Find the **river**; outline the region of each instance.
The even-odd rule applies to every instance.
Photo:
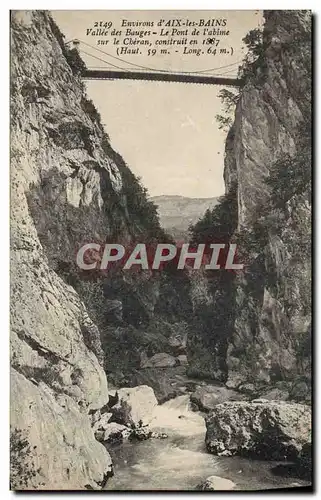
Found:
[[[308,483],[292,477],[283,477],[275,475],[271,470],[280,463],[245,459],[238,457],[216,457],[206,452],[205,444],[205,420],[199,413],[191,411],[188,394],[175,398],[157,407],[152,421],[150,425],[151,430],[168,433],[168,439],[151,439],[143,441],[126,442],[108,447],[114,463],[114,477],[109,480],[105,489],[110,490],[193,490],[208,477],[214,475],[232,480],[236,485],[236,490],[257,490],[308,485]]]

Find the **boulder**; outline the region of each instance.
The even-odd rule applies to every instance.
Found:
[[[123,388],[117,391],[118,401],[112,408],[112,420],[121,424],[136,427],[140,427],[143,425],[148,425],[152,418],[154,408],[156,407],[158,403],[152,388],[145,385],[141,385],[133,388]]]
[[[270,400],[274,400],[287,401],[289,398],[289,393],[290,392],[285,389],[283,389],[275,387],[263,393],[260,397],[261,399]]]
[[[112,413],[105,413],[99,416],[101,417],[95,421],[92,425],[94,433],[96,434],[97,431],[105,431],[109,423],[112,416]]]
[[[122,302],[118,300],[114,300],[106,299],[105,302],[105,310],[106,316],[110,319],[116,320],[120,322],[122,322],[123,318],[123,306]]]
[[[178,335],[176,336],[171,336],[168,340],[168,344],[170,347],[170,352],[177,355],[182,354],[186,351],[186,342],[187,336],[183,337]]]
[[[98,410],[91,410],[88,412],[92,427],[101,417],[101,413],[100,409],[96,409]]]
[[[236,486],[234,482],[230,480],[216,476],[209,476],[204,482],[197,486],[196,490],[207,491],[212,491],[216,490],[220,491],[227,490],[233,490]]]
[[[311,384],[306,381],[302,380],[298,380],[294,381],[290,390],[289,399],[290,399],[296,402],[300,402],[304,403],[311,404],[311,399],[312,393]]]
[[[95,436],[98,441],[103,442],[115,443],[116,442],[122,442],[123,440],[128,438],[131,432],[125,425],[119,424],[115,422],[111,422],[106,425],[104,429],[100,429],[95,432]]]
[[[140,441],[148,439],[152,437],[152,430],[151,432],[148,425],[144,425],[146,426],[136,427],[135,428],[130,430],[130,440],[136,440]]]
[[[188,360],[186,355],[182,354],[178,356],[177,355],[176,359],[179,365],[184,366],[188,365]]]
[[[244,398],[242,395],[232,390],[225,387],[207,385],[209,386],[205,386],[199,387],[193,393],[190,398],[191,402],[196,405],[199,410],[207,412],[212,410],[216,405],[224,402],[230,400],[236,401]]]
[[[265,459],[273,460],[296,459],[300,454],[304,444],[311,441],[311,410],[309,406],[300,404],[278,401],[256,400],[251,402],[240,401],[236,402],[227,402],[216,405],[206,420],[206,445],[209,452],[218,455],[232,455],[255,456]]]
[[[142,363],[141,368],[165,368],[172,367],[176,365],[176,361],[175,357],[169,354],[165,353],[158,353]]]
[[[150,434],[150,438],[159,439],[167,439],[168,437],[169,436],[165,433],[158,432],[154,431],[153,430]]]
[[[249,395],[254,397],[257,392],[257,390],[254,384],[252,383],[245,383],[238,386],[238,390],[242,393]]]

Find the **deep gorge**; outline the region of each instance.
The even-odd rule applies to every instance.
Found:
[[[311,132],[311,14],[306,11],[266,11],[263,42],[254,48],[259,52],[254,63],[244,65],[244,83],[237,100],[234,120],[226,139],[224,179],[226,191],[217,205],[192,227],[191,244],[220,241],[236,243],[246,264],[244,272],[232,273],[223,269],[214,273],[182,271],[168,265],[164,272],[115,269],[106,276],[98,272],[80,272],[75,263],[76,250],[87,241],[119,243],[129,247],[137,242],[154,245],[173,241],[172,237],[161,227],[155,204],[149,199],[147,191],[118,152],[114,150],[96,107],[86,94],[75,56],[66,49],[62,33],[47,11],[18,11],[12,13],[11,112],[11,424],[32,446],[31,456],[26,456],[24,488],[65,489],[98,489],[104,487],[112,472],[112,461],[106,448],[94,438],[92,415],[116,404],[111,390],[146,385],[154,390],[159,404],[192,393],[207,385],[233,392],[233,398],[249,401],[259,397],[311,404]],[[47,447],[62,459],[53,462]]]

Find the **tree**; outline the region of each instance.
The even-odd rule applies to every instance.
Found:
[[[248,50],[247,57],[255,58],[260,56],[262,54],[263,38],[263,34],[262,29],[258,28],[253,29],[249,31],[249,32],[242,40],[245,44]]]
[[[261,28],[257,28],[250,31],[242,40],[247,48],[247,52],[239,68],[238,73],[238,78],[242,79],[245,85],[249,78],[257,76],[257,69],[260,65],[263,70],[264,64],[263,59],[264,57],[265,45],[263,42],[263,32]]]
[[[84,62],[79,54],[78,50],[75,48],[71,49],[66,49],[65,54],[67,61],[74,74],[81,74],[86,68],[86,66]]]
[[[274,163],[270,169],[269,176],[266,181],[271,190],[271,200],[275,208],[284,208],[286,204],[293,196],[302,194],[307,191],[310,196],[311,192],[311,166],[312,162],[311,141],[311,127],[308,116],[308,120],[303,122],[296,132],[296,137],[297,151],[294,155],[284,154]]]
[[[231,116],[227,116],[219,115],[217,114],[215,118],[218,123],[218,128],[227,132],[228,132],[233,123],[233,120]]]
[[[229,192],[223,196],[219,198],[219,203],[212,209],[207,209],[202,218],[194,225],[189,228],[192,244],[220,242],[218,243],[227,243],[231,237],[236,228],[237,222],[237,206],[236,187],[233,185]]]
[[[228,113],[233,112],[236,105],[239,99],[239,91],[237,90],[233,91],[226,89],[221,89],[218,95],[221,100],[225,110]]]
[[[20,490],[32,487],[34,486],[34,481],[37,475],[41,473],[41,469],[36,469],[33,459],[33,453],[28,440],[26,432],[23,431],[17,428],[12,428],[10,435],[10,488],[14,490]]]

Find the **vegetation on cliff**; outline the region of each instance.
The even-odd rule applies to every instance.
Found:
[[[287,11],[284,16],[277,12],[266,11],[264,30],[253,30],[243,40],[249,51],[239,69],[239,77],[244,79],[240,94],[225,90],[219,92],[227,114],[217,117],[220,127],[230,129],[227,140],[225,164],[225,178],[228,194],[213,211],[207,211],[203,218],[190,229],[193,243],[219,237],[225,241],[232,241],[238,244],[238,257],[245,266],[235,281],[228,273],[222,273],[221,280],[205,277],[200,278],[195,289],[202,303],[199,322],[208,317],[207,326],[202,324],[191,337],[199,356],[194,356],[190,347],[191,365],[198,371],[217,373],[220,355],[226,361],[230,384],[237,387],[243,379],[255,384],[304,376],[309,378],[311,330],[309,318],[311,313],[311,112],[311,35],[308,17],[305,12]],[[215,304],[226,287],[230,290],[220,313]],[[217,342],[221,335],[228,338],[226,344]],[[232,113],[235,108],[237,119],[232,126]],[[197,360],[201,353],[203,364]]]
[[[34,461],[34,452],[36,448],[35,446],[33,450],[28,440],[27,432],[21,429],[15,428],[10,431],[10,489],[15,490],[22,490],[28,488],[37,489],[43,484],[39,479],[39,474],[41,474],[41,468],[36,468]]]
[[[242,87],[251,80],[257,79],[258,71],[258,67],[261,72],[264,67],[264,60],[266,44],[263,41],[263,33],[262,29],[257,28],[250,31],[242,40],[246,48],[246,54],[241,64],[238,69],[237,77],[242,81]],[[223,114],[217,114],[216,119],[219,129],[229,131],[233,123],[233,117],[237,103],[240,97],[240,88],[231,90],[227,89],[221,89],[218,95],[221,100],[223,109]]]

